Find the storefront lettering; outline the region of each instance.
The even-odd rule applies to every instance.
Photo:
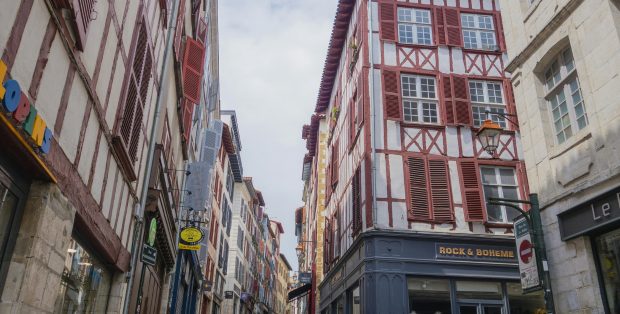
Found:
[[[436,254],[437,258],[450,259],[486,260],[491,259],[497,261],[516,262],[516,254],[514,248],[496,247],[481,245],[453,244],[446,244],[436,243]]]
[[[601,207],[601,209],[602,215],[606,217],[607,216],[611,215],[610,211],[611,207],[609,204],[610,203],[604,203]],[[602,218],[602,217],[599,213],[598,217],[597,214],[595,211],[595,209],[594,204],[591,204],[591,208],[593,217],[594,220],[598,220]],[[617,196],[620,203],[620,193],[617,194]]]
[[[491,250],[475,249],[475,256],[493,257],[514,258],[514,252],[510,250]],[[439,247],[439,254],[453,255],[468,256],[474,256],[474,253],[472,249],[467,249],[467,255],[465,252],[466,248],[461,248]]]
[[[18,82],[14,80],[8,80],[5,84],[0,87],[0,97],[4,109],[12,113],[12,117],[17,121],[22,123],[22,128],[30,137],[40,149],[44,153],[49,153],[50,141],[52,137],[52,131],[46,127],[46,123],[38,113],[37,109],[31,105],[27,95],[22,91]],[[0,60],[0,80],[4,80],[7,70],[7,66]]]
[[[559,226],[562,240],[566,241],[581,235],[593,233],[597,233],[597,228],[615,223],[620,220],[620,189],[616,188],[565,211],[558,215]]]

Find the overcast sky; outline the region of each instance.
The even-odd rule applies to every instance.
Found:
[[[318,91],[337,5],[337,0],[221,0],[219,4],[220,75],[222,109],[236,111],[239,123],[242,148],[243,175],[252,177],[255,187],[263,193],[270,219],[282,222],[285,232],[281,239],[281,253],[285,254],[292,267],[297,271],[296,242],[294,232],[294,210],[302,205],[303,183],[301,179],[303,157],[306,152],[305,141],[301,139],[302,126],[309,123],[316,104]]]

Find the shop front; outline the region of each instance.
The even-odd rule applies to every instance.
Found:
[[[385,232],[381,231],[361,235],[319,286],[320,294],[320,310],[322,314],[366,313],[391,314],[532,314],[545,309],[542,291],[526,294],[522,293],[514,238],[507,236],[478,236],[447,234]]]
[[[592,250],[592,255],[596,268],[601,298],[606,313],[620,313],[620,188],[615,188],[571,208],[558,215],[559,228],[562,241],[566,242],[584,236],[589,237]]]

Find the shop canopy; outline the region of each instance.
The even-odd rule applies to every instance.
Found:
[[[305,285],[300,287],[296,289],[289,292],[288,297],[289,302],[293,301],[293,300],[306,294],[311,288],[311,284],[307,284]]]

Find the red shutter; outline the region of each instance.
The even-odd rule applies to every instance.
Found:
[[[452,75],[452,89],[454,100],[455,123],[462,125],[472,125],[472,121],[471,106],[469,94],[468,81],[466,76]]]
[[[357,115],[356,119],[357,123],[356,123],[358,128],[362,125],[364,118],[364,101],[365,99],[364,94],[365,96],[364,89],[364,75],[365,71],[363,70],[362,70],[358,78],[357,85],[357,107],[356,111]]]
[[[386,3],[379,3],[379,28],[380,40],[397,42],[397,35],[396,8],[396,4]]]
[[[324,244],[323,247],[323,267],[325,271],[324,272],[325,274],[328,270],[329,250],[329,242],[330,244],[329,237],[329,220],[326,216],[325,221],[323,239]]]
[[[517,180],[519,185],[520,199],[525,200],[529,200],[529,186],[526,169],[525,162],[523,161],[519,161],[516,167]],[[530,210],[530,205],[522,204],[522,208],[526,211]]]
[[[84,51],[86,44],[87,37],[95,6],[97,0],[71,0],[71,7],[74,19],[73,22],[76,32],[75,31],[76,43],[80,51]]]
[[[167,160],[169,154],[171,142],[171,140],[169,128],[168,118],[167,114],[166,114],[164,122],[164,128],[162,134],[162,138],[161,143],[164,148],[164,154]]]
[[[399,73],[396,71],[383,70],[383,86],[384,96],[385,118],[391,120],[402,121],[402,114],[400,98],[399,87]]]
[[[506,105],[506,111],[508,114],[512,114],[516,115],[517,114],[516,110],[516,106],[514,94],[511,81],[510,79],[505,79],[503,82],[504,101]],[[513,130],[519,130],[519,126],[518,117],[514,116],[515,117],[507,117],[512,121],[517,124],[516,125],[506,120],[507,125]],[[523,156],[518,156],[521,157]]]
[[[187,39],[185,55],[183,66],[183,82],[184,96],[188,99],[195,103],[200,103],[200,96],[202,81],[203,65],[205,52],[205,48],[193,39],[188,37]]]
[[[500,12],[498,12],[494,14],[496,27],[496,32],[498,45],[501,51],[505,51],[507,50],[504,32],[502,17]]]
[[[183,99],[184,105],[182,110],[183,110],[182,120],[183,122],[183,131],[182,140],[186,142],[190,140],[191,131],[193,114],[194,108],[194,103],[191,101],[187,99]]]
[[[459,9],[451,8],[444,8],[444,19],[446,30],[447,39],[446,40],[448,46],[463,47],[462,38],[461,26],[460,17],[460,13]]]
[[[204,19],[205,18],[200,18],[198,24],[196,38],[197,36],[197,41],[201,44],[206,47],[207,34],[208,32],[207,25]]]
[[[440,46],[444,46],[447,45],[446,38],[446,33],[443,8],[439,7],[433,9],[433,11],[435,19],[435,33],[437,37],[436,44]]]
[[[347,121],[349,128],[348,145],[346,147],[350,149],[353,145],[355,138],[356,133],[355,120],[355,103],[354,99],[351,99],[347,110]]]
[[[408,219],[430,219],[429,210],[429,201],[427,183],[427,171],[425,159],[422,157],[409,157],[407,161],[410,187],[410,207],[408,211]]]
[[[455,125],[454,99],[452,89],[452,81],[450,75],[441,75],[440,79],[442,86],[444,104],[443,109],[445,113],[445,125]]]
[[[437,158],[432,157],[432,155],[428,155],[428,163],[431,198],[432,209],[433,215],[433,219],[439,221],[449,221],[453,220],[453,216],[452,203],[450,193],[450,188],[448,176],[448,166],[446,161],[443,157]]]
[[[462,182],[462,187],[463,203],[467,221],[487,221],[487,216],[483,200],[483,196],[481,183],[478,168],[475,161],[460,161],[460,167]]]
[[[174,47],[176,55],[176,62],[183,62],[183,55],[181,51],[182,46],[181,45],[182,34],[184,23],[185,4],[186,0],[179,0],[179,8],[175,28]]]
[[[354,174],[352,182],[352,197],[353,199],[352,204],[352,208],[353,216],[352,214],[353,226],[353,235],[355,235],[360,231],[362,226],[361,205],[361,172],[360,168],[357,168]]]
[[[332,165],[332,175],[331,182],[334,187],[337,185],[339,177],[338,178],[339,162],[339,140],[340,139],[336,140],[333,147],[332,148],[332,161],[331,159]]]

